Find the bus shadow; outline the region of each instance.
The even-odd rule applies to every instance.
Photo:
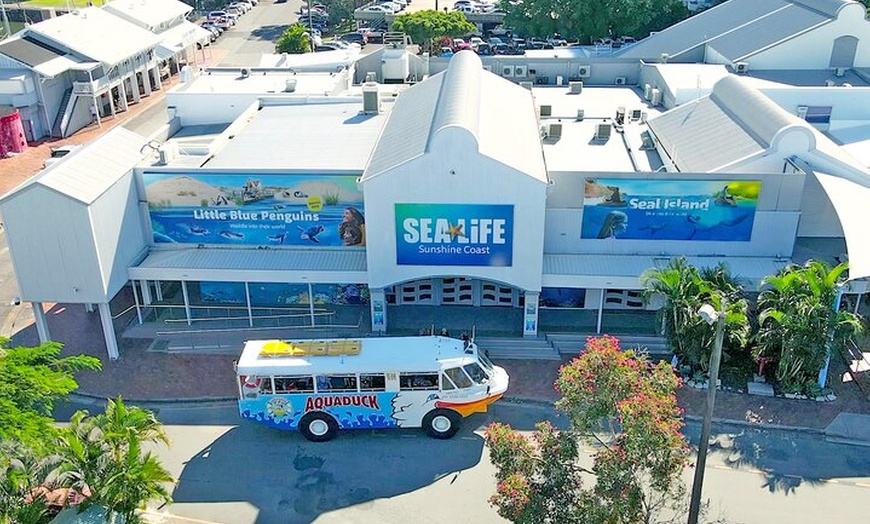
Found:
[[[476,466],[480,462],[484,445],[483,438],[473,432],[473,425],[465,426],[452,440],[431,439],[420,430],[343,431],[334,441],[319,444],[306,441],[298,432],[286,432],[255,425],[242,425],[229,431],[193,456],[184,466],[172,496],[175,504],[194,503],[244,502],[257,509],[256,523],[308,524],[322,514],[347,507],[371,504],[376,500],[412,492]]]

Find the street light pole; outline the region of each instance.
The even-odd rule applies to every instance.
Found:
[[[688,524],[697,524],[699,518],[704,472],[709,444],[714,406],[718,380],[718,375],[723,343],[726,314],[726,300],[722,297],[721,310],[717,312],[711,305],[704,305],[698,313],[710,324],[716,321],[716,329],[714,347],[710,360],[706,410],[704,416],[698,451],[698,455],[692,488],[689,513]]]

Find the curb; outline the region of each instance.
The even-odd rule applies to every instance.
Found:
[[[779,424],[767,423],[756,423],[744,420],[728,419],[714,417],[711,421],[717,424],[736,426],[746,428],[796,432],[810,434],[825,435],[824,429],[813,428],[802,426],[791,426]],[[695,415],[684,415],[683,420],[702,423],[704,417]]]
[[[235,403],[238,399],[235,397],[198,397],[176,398],[145,399],[122,397],[125,403],[141,405],[156,405],[187,404],[197,405]],[[84,404],[89,404],[93,405],[100,404],[104,405],[109,397],[85,393],[78,392],[67,395],[68,400]]]

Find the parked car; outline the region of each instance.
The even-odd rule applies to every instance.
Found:
[[[383,43],[383,38],[385,31],[383,28],[377,27],[360,27],[358,31],[366,36],[367,43]]]
[[[339,40],[350,43],[356,43],[363,47],[367,44],[368,40],[365,34],[358,32],[354,32],[350,33],[347,33],[341,36]]]
[[[226,17],[220,17],[212,22],[216,26],[224,31],[231,28],[234,24],[232,20]]]
[[[216,11],[212,11],[208,13],[207,17],[207,21],[214,21],[221,18],[229,18],[227,11],[223,10]],[[234,19],[233,22],[234,24]]]
[[[206,22],[199,25],[202,27],[202,28],[208,30],[210,34],[210,41],[213,42],[217,40],[221,33],[221,30],[211,23]]]
[[[505,43],[500,37],[494,36],[489,39],[489,44],[493,46],[505,44]]]
[[[394,10],[390,7],[382,5],[373,5],[362,9],[363,12],[383,13],[386,14],[394,14]]]
[[[234,9],[238,10],[241,14],[245,14],[252,8],[251,4],[243,2],[232,2],[226,6],[226,10]]]

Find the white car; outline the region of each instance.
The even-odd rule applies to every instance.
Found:
[[[400,4],[389,1],[387,2],[382,2],[380,5],[393,9],[393,13],[398,13],[404,9],[404,6]]]
[[[245,2],[234,2],[228,5],[227,4],[227,9],[238,9],[242,14],[246,13],[252,9],[251,5]]]
[[[382,5],[375,5],[367,7],[362,10],[364,12],[372,12],[390,14],[394,14],[395,11],[390,7]]]

